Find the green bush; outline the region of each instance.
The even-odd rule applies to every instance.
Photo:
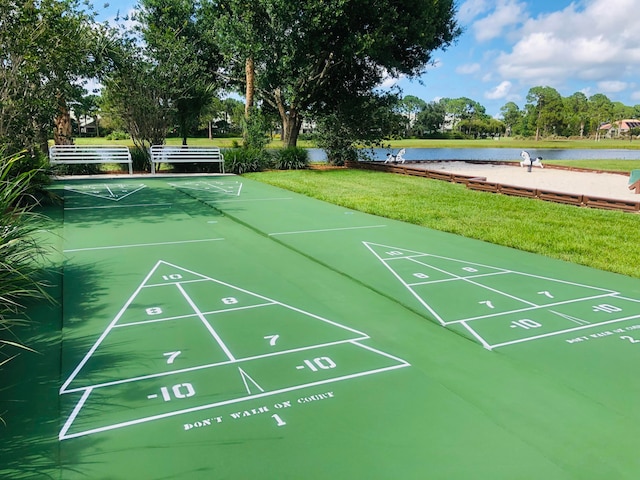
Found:
[[[57,175],[91,175],[100,173],[100,166],[96,164],[62,164],[58,165],[55,165],[52,170]]]
[[[308,151],[306,149],[299,147],[287,147],[274,152],[273,167],[279,170],[293,170],[304,169],[308,167],[309,159]]]
[[[225,171],[228,173],[242,174],[248,172],[257,172],[268,168],[272,165],[273,161],[271,154],[267,150],[261,149],[237,148],[232,149],[227,149],[223,151],[225,159]]]
[[[44,248],[35,237],[37,231],[41,229],[43,218],[32,212],[32,208],[38,204],[38,194],[41,186],[38,179],[43,173],[41,169],[21,170],[32,160],[21,154],[5,158],[0,157],[0,335],[0,367],[14,357],[4,349],[27,348],[7,338],[12,327],[24,322],[24,301],[28,299],[41,298],[49,298],[46,292],[46,285],[38,279],[41,271],[37,261],[44,253]]]
[[[148,150],[137,147],[131,147],[130,151],[132,159],[132,167],[134,171],[145,172],[150,170],[150,155]]]
[[[105,138],[107,140],[126,140],[130,139],[130,135],[128,133],[118,130],[114,130],[114,131],[108,134]]]

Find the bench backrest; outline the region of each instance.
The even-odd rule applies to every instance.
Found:
[[[199,161],[220,162],[224,161],[223,155],[218,147],[203,147],[181,146],[171,146],[157,145],[151,147],[150,150],[152,161],[157,162],[186,161]]]
[[[110,161],[114,163],[131,163],[132,159],[128,147],[123,146],[98,145],[94,146],[84,145],[80,146],[76,145],[54,145],[49,148],[50,160],[51,163],[64,163],[75,162],[79,163],[95,161],[100,161],[106,163]]]

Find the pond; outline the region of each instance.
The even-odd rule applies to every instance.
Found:
[[[404,156],[405,160],[450,160],[505,161],[521,161],[520,153],[523,149],[515,148],[407,148]],[[532,158],[539,157],[548,160],[577,160],[602,159],[640,160],[640,150],[610,149],[526,149]],[[310,161],[326,161],[326,154],[322,149],[308,149]],[[385,160],[388,153],[398,154],[399,149],[374,149],[374,160]]]

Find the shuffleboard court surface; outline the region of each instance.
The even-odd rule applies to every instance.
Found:
[[[199,177],[167,177],[58,181],[53,188],[65,202],[52,216],[59,224],[57,242],[63,259],[60,307],[62,330],[58,372],[54,388],[43,386],[37,405],[57,406],[23,414],[41,425],[30,433],[35,449],[4,450],[19,457],[0,469],[5,478],[188,479],[358,479],[566,479],[639,478],[640,462],[637,451],[640,345],[640,281],[352,211],[232,175]],[[33,466],[21,472],[20,457]]]

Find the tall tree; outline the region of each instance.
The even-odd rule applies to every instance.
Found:
[[[455,129],[459,122],[466,120],[481,120],[486,119],[486,110],[484,106],[473,100],[466,97],[462,97],[458,98],[443,98],[441,101],[445,108],[446,113],[450,120],[453,129]]]
[[[166,90],[166,85],[157,70],[158,65],[145,59],[140,47],[134,39],[122,39],[117,57],[115,68],[104,79],[104,89],[102,93],[101,105],[104,110],[121,121],[139,150],[148,157],[148,147],[155,144],[163,144],[171,119],[176,114]]]
[[[203,29],[198,23],[197,9],[199,4],[194,0],[140,0],[139,7],[136,17],[139,23],[138,28],[146,45],[145,55],[155,65],[154,69],[158,77],[156,85],[164,89],[164,94],[172,104],[182,140],[183,145],[186,145],[188,135],[198,124],[200,116],[215,94],[216,88],[211,70],[217,70],[217,54],[203,36]]]
[[[413,129],[417,132],[418,136],[423,137],[428,135],[432,135],[442,130],[444,125],[446,112],[444,104],[441,102],[429,102],[424,107],[417,115],[416,121]]]
[[[566,117],[568,125],[569,134],[573,134],[577,131],[580,137],[584,137],[585,126],[588,120],[589,116],[588,100],[585,94],[581,92],[577,92],[563,99]]]
[[[536,141],[540,139],[541,134],[546,135],[555,133],[558,128],[562,126],[563,110],[562,97],[553,87],[542,87],[538,86],[530,89],[527,97],[527,113],[529,117],[529,121],[535,128]]]
[[[402,114],[406,117],[407,132],[410,132],[416,122],[418,114],[427,106],[427,102],[415,96],[411,95],[407,95],[402,98],[399,102],[399,109]]]
[[[55,143],[68,143],[72,142],[69,112],[69,104],[83,78],[96,76],[102,66],[104,29],[94,24],[92,16],[75,0],[0,0],[0,140],[14,150],[40,145],[42,150],[46,151],[47,139],[55,120]]]
[[[338,105],[359,96],[365,96],[387,76],[417,76],[431,60],[432,50],[449,46],[460,33],[454,18],[454,2],[450,0],[382,0],[374,2],[367,0],[257,0],[250,2],[239,0],[209,0],[207,8],[220,12],[213,27],[218,34],[227,58],[236,58],[236,66],[228,72],[237,74],[231,80],[243,88],[247,85],[246,79],[237,75],[241,63],[251,56],[254,61],[256,95],[278,111],[283,127],[283,139],[286,145],[295,145],[304,117],[331,114]]]
[[[613,106],[611,101],[605,94],[598,93],[589,97],[588,107],[590,116],[593,122],[593,129],[596,141],[600,139],[601,126],[605,123],[613,121]]]
[[[500,111],[502,115],[503,121],[506,127],[506,134],[507,136],[511,135],[522,120],[523,115],[518,105],[513,102],[509,102],[502,107],[501,107]]]

